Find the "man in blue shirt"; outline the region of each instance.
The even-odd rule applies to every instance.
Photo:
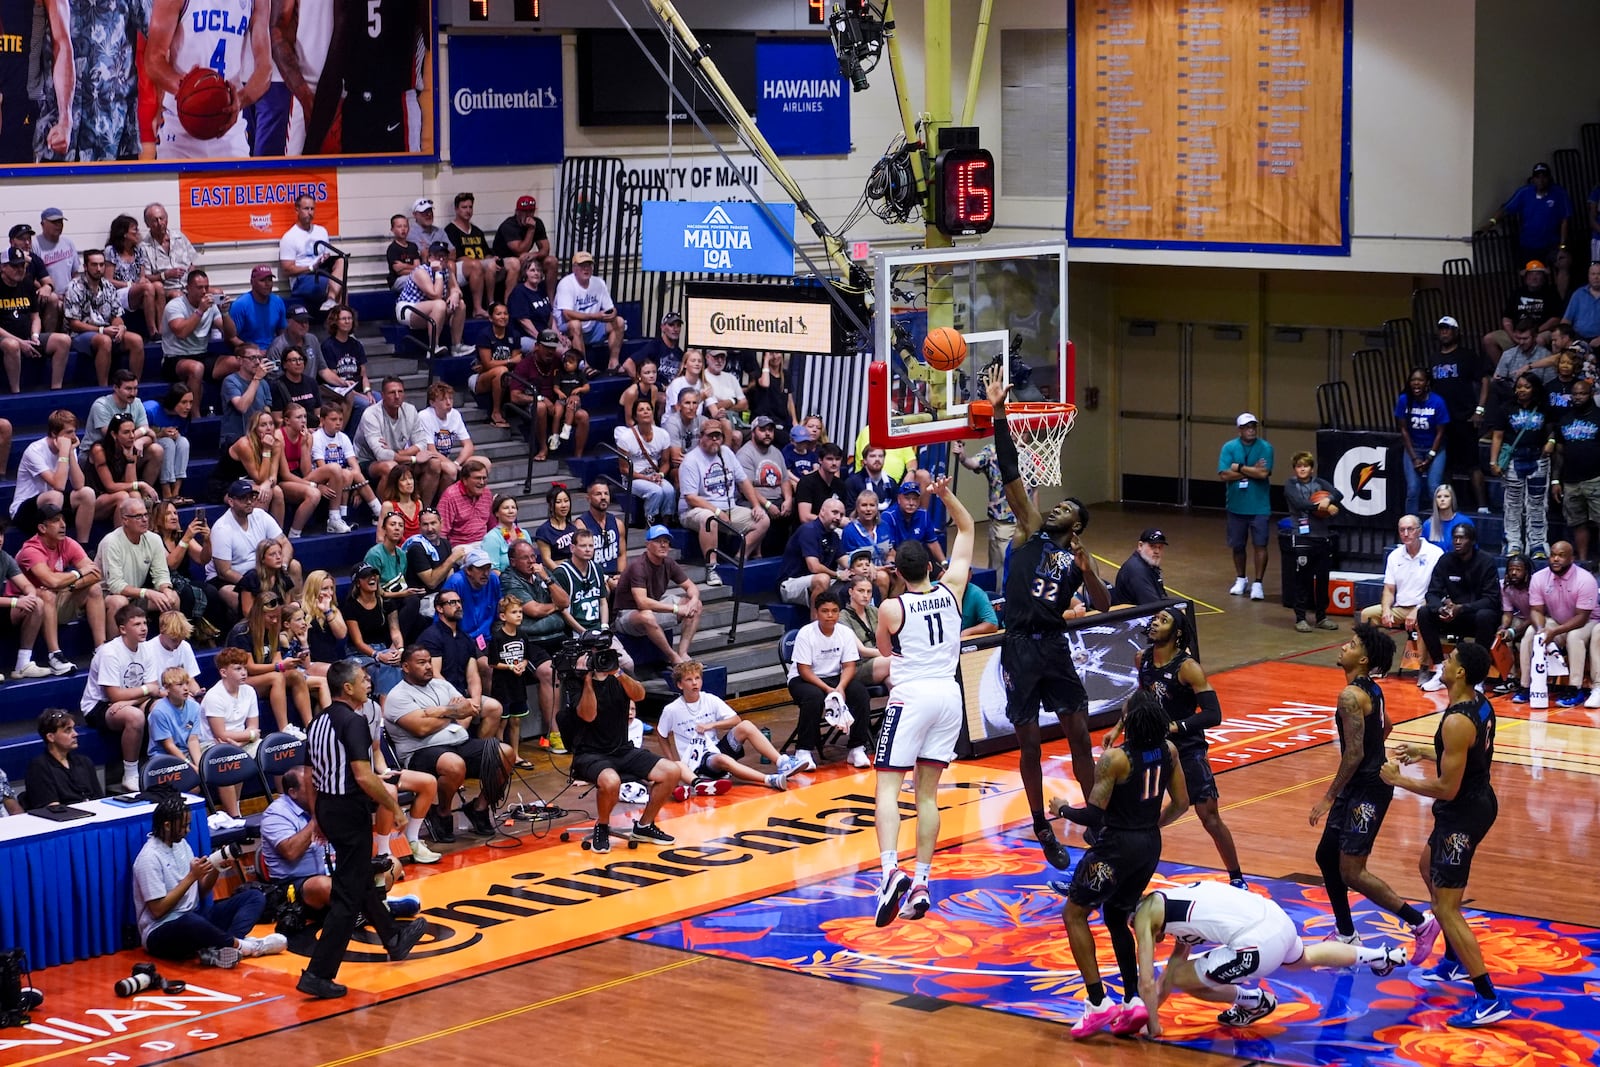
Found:
[[[250,420],[259,412],[268,408],[271,395],[270,387],[266,381],[266,369],[259,350],[252,344],[247,343],[239,352],[239,369],[223,380],[219,448],[224,451],[244,434]]]
[[[921,489],[916,481],[905,481],[899,487],[897,506],[884,512],[883,518],[896,545],[908,540],[915,540],[925,544],[931,557],[941,565],[946,561],[945,552],[939,541],[939,530],[935,527],[927,510],[920,507]]]
[[[486,646],[497,620],[501,588],[499,577],[492,569],[492,560],[482,548],[471,547],[464,558],[463,568],[446,580],[440,592],[453,591],[462,597],[463,611],[459,625],[462,632],[475,640],[480,651]]]
[[[298,899],[308,908],[320,911],[330,904],[332,887],[327,844],[319,836],[314,825],[315,792],[309,766],[295,766],[286,771],[283,778],[283,793],[268,805],[260,825],[262,861],[271,882],[291,884],[296,888]]]
[[[1247,411],[1236,418],[1238,436],[1223,445],[1218,460],[1218,477],[1226,485],[1227,541],[1233,557],[1237,577],[1230,590],[1230,595],[1249,595],[1252,600],[1264,600],[1263,580],[1267,564],[1270,508],[1270,484],[1273,462],[1273,447],[1260,437],[1258,419]],[[1245,545],[1247,537],[1253,547],[1253,582],[1246,579]]]
[[[266,350],[287,325],[287,311],[283,300],[273,292],[274,276],[271,266],[259,265],[252,269],[250,279],[250,292],[233,301],[226,310],[232,319],[240,340]]]
[[[1568,303],[1563,320],[1572,326],[1578,338],[1587,341],[1592,347],[1600,343],[1600,262],[1590,264],[1588,271],[1588,285],[1584,288],[1574,291]]]
[[[836,498],[827,498],[820,507],[818,517],[800,525],[786,546],[780,571],[779,586],[781,597],[787,603],[809,606],[817,595],[828,589],[833,582],[845,577],[842,562],[844,554],[839,538],[839,531],[844,525],[844,504]]]
[[[1528,183],[1518,189],[1501,208],[1501,216],[1518,218],[1519,224],[1518,239],[1519,259],[1532,258],[1555,264],[1558,250],[1566,246],[1568,220],[1572,213],[1570,200],[1562,187],[1553,184],[1551,168],[1542,162],[1534,166]],[[1490,226],[1498,221],[1491,218]]]

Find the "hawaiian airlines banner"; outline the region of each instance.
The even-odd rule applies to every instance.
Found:
[[[302,195],[310,195],[316,202],[316,222],[333,234],[339,234],[339,208],[337,174],[332,170],[304,170],[263,172],[245,175],[208,173],[179,175],[180,207],[183,233],[194,243],[277,239],[296,223],[295,200]]]
[[[564,159],[563,82],[561,39],[557,36],[450,36],[450,158],[453,168],[560,163]]]
[[[849,154],[851,143],[850,88],[842,76],[830,41],[760,40],[757,44],[757,126],[779,156]]]
[[[282,161],[372,163],[436,161],[434,10],[431,0],[330,0],[284,4],[281,18],[270,0],[98,0],[94,4],[43,0],[38,19],[6,17],[0,48],[0,176],[36,178],[43,174],[226,169]]]

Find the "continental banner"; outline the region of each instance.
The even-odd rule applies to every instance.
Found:
[[[184,234],[194,243],[279,239],[296,221],[295,200],[304,193],[317,201],[316,222],[333,234],[339,234],[339,207],[337,173],[331,169],[267,172],[250,174],[184,173],[179,176],[180,203]]]
[[[1350,0],[1263,0],[1247,3],[1172,3],[1168,0],[1074,0],[1069,6],[1069,123],[1067,229],[1074,244],[1290,253],[1348,255]]]

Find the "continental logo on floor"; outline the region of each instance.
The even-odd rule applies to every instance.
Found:
[[[338,981],[368,992],[383,993],[630,932],[837,874],[878,865],[871,775],[861,774],[662,819],[662,826],[678,839],[674,847],[629,849],[615,836],[611,853],[600,856],[580,849],[577,839],[566,845],[519,850],[507,857],[409,880],[403,887],[421,896],[430,932],[404,964],[388,964],[375,942],[353,942]],[[987,832],[1028,815],[1017,774],[959,764],[950,769],[941,793],[941,846]],[[305,961],[288,953],[251,962],[297,976]],[[902,848],[911,848],[913,804],[902,794]]]

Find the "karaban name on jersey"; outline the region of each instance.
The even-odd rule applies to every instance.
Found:
[[[929,590],[919,592],[908,590],[895,598],[901,604],[902,620],[899,629],[892,637],[892,655],[890,663],[890,686],[915,680],[928,679],[954,680],[959,663],[960,649],[961,612],[959,603],[949,588],[936,582]]]

